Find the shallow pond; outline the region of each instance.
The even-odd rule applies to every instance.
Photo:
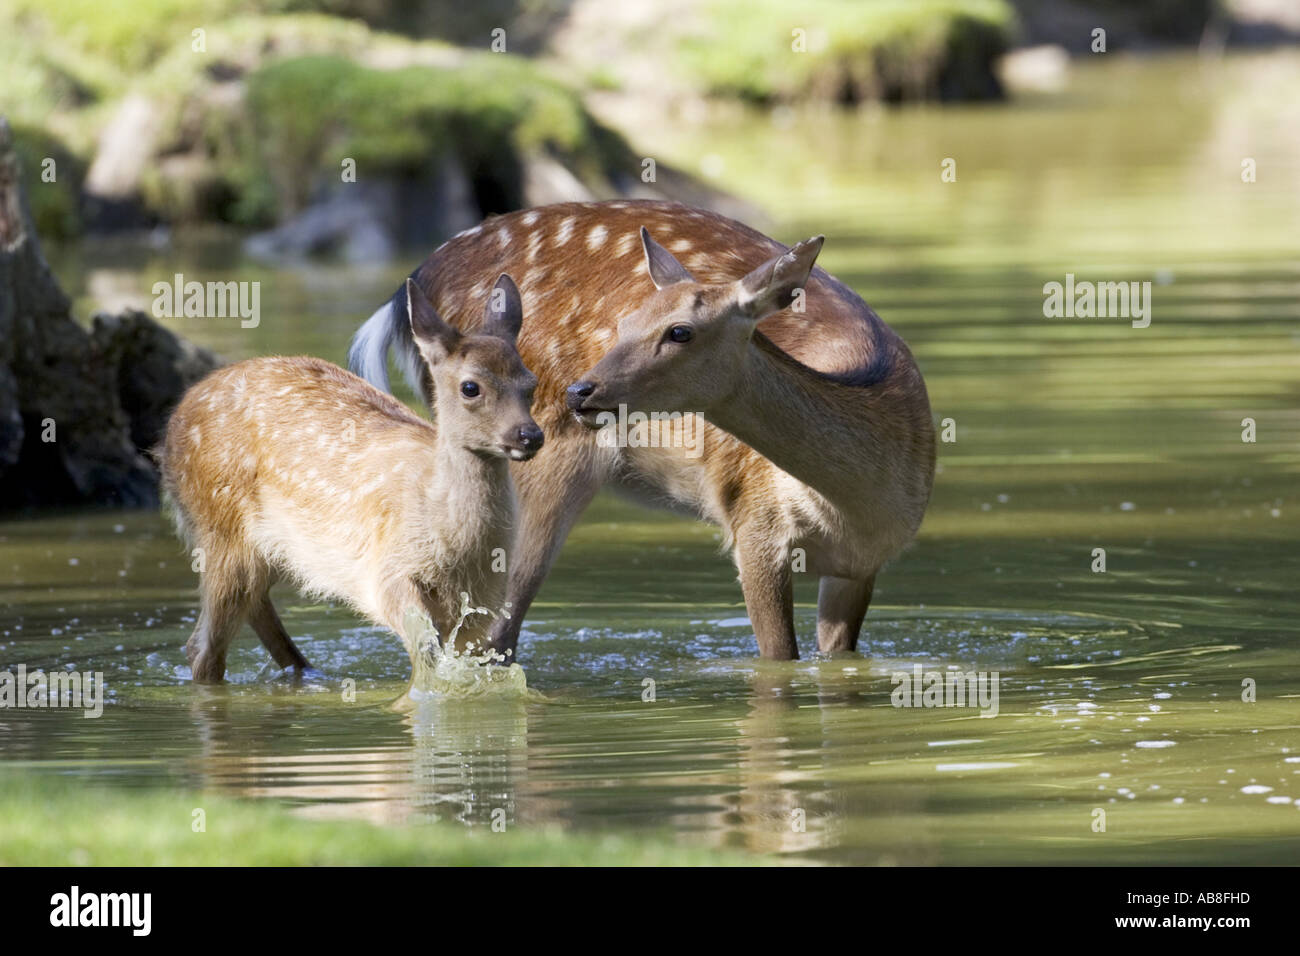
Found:
[[[852,284],[913,345],[929,384],[936,420],[952,418],[956,441],[941,444],[934,499],[918,541],[881,577],[859,655],[814,656],[815,580],[797,584],[803,662],[759,663],[732,571],[713,528],[601,498],[576,530],[527,621],[519,653],[534,694],[518,699],[433,699],[399,712],[409,666],[397,640],[340,609],[278,594],[286,625],[329,681],[299,688],[278,680],[249,631],[232,656],[229,686],[198,689],[184,680],[182,646],[196,614],[195,574],[162,516],[138,512],[77,513],[0,521],[0,666],[105,672],[109,695],[102,719],[51,709],[0,712],[0,768],[119,785],[200,788],[285,802],[305,816],[489,826],[495,811],[511,826],[654,832],[669,841],[779,853],[792,862],[917,863],[1294,863],[1300,855],[1300,500],[1300,58],[1272,53],[1204,67],[1188,57],[1081,64],[1061,99],[982,108],[724,119],[693,127],[675,123],[646,147],[757,200],[783,240],[825,231],[824,265]],[[124,295],[146,303],[152,282],[169,277],[261,279],[263,323],[253,330],[230,320],[178,320],[181,331],[229,356],[308,351],[341,361],[348,337],[422,254],[387,269],[265,270],[214,240],[156,253],[89,245],[54,257],[84,312]],[[1152,281],[1151,321],[1044,318],[1043,285],[1069,274],[1096,281]],[[1000,674],[997,717],[969,708],[892,707],[893,674],[917,666]],[[942,159],[956,159],[957,182],[940,182]],[[1257,182],[1242,182],[1242,159],[1256,160]],[[1256,442],[1242,442],[1243,418],[1255,420]]]

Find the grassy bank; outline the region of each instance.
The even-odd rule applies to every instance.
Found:
[[[75,233],[78,223],[40,179],[40,160],[53,154],[73,160],[60,170],[57,191],[76,193],[106,131],[125,130],[131,145],[118,165],[114,190],[140,203],[149,216],[168,222],[221,221],[250,226],[266,226],[301,208],[312,194],[339,182],[341,160],[355,159],[359,177],[426,176],[452,157],[504,205],[517,199],[523,164],[538,153],[558,161],[597,191],[614,163],[635,170],[621,138],[592,121],[576,93],[535,62],[482,49],[464,50],[437,40],[413,40],[371,29],[361,22],[315,13],[280,14],[273,11],[302,3],[146,0],[131,4],[70,3],[48,6],[25,0],[0,0],[0,22],[15,27],[0,33],[8,74],[0,92],[0,113],[11,119],[26,162],[25,179],[40,221],[55,236]],[[134,115],[122,110],[134,100]]]
[[[760,103],[809,99],[844,103],[938,99],[984,99],[998,92],[992,81],[992,62],[1010,47],[1015,34],[1015,14],[1004,0],[874,0],[870,2],[811,0],[794,7],[776,0],[706,0],[705,30],[684,40],[679,55],[706,92]]]
[[[1016,16],[1004,0],[811,0],[794,8],[774,0],[673,0],[652,31],[637,18],[653,7],[576,3],[558,24],[543,61],[490,51],[487,33],[471,47],[389,33],[366,23],[364,5],[315,0],[136,0],[131,2],[0,0],[0,55],[7,65],[0,110],[14,125],[37,225],[46,237],[74,237],[86,223],[103,226],[221,222],[260,229],[281,223],[340,184],[346,160],[355,161],[356,181],[397,181],[426,196],[467,177],[479,214],[528,205],[527,183],[543,181],[531,172],[558,164],[588,195],[613,197],[638,181],[641,163],[618,134],[594,120],[582,101],[583,88],[598,87],[656,100],[709,97],[763,104],[806,100],[840,102],[986,98],[999,94],[991,63],[1012,42]],[[395,7],[382,2],[369,11],[374,22],[390,23]],[[42,163],[56,159],[57,179],[41,178]]]
[[[382,827],[361,822],[304,820],[272,804],[245,802],[208,794],[113,791],[67,780],[0,774],[0,866],[25,865],[261,866],[266,865],[450,865],[454,866],[555,865],[635,866],[752,865],[763,861],[736,854],[676,848],[668,842],[618,837],[572,836],[551,829],[540,831],[473,832],[451,824]],[[198,807],[204,811],[205,832],[193,831],[194,812]]]
[[[589,85],[635,98],[676,101],[703,98],[763,105],[806,102],[856,105],[861,102],[984,99],[999,95],[993,62],[1012,45],[1017,33],[1017,17],[1007,0],[810,0],[794,5],[775,0],[661,0],[666,10],[651,26],[641,5],[600,4],[599,0],[577,0],[573,14],[557,33],[553,45],[561,61],[584,70]]]

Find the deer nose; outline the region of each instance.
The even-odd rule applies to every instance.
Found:
[[[544,445],[544,434],[539,426],[535,424],[530,424],[520,428],[518,432],[518,437],[521,448],[527,451],[535,451]]]
[[[566,401],[569,408],[575,411],[579,410],[586,399],[594,393],[596,385],[588,381],[580,381],[569,386],[566,391]]]

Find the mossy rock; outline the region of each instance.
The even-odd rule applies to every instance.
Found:
[[[817,100],[851,104],[866,101],[985,99],[1001,95],[993,73],[993,62],[1012,45],[1016,28],[1015,12],[1002,0],[877,0],[867,3],[844,0],[810,0],[794,9],[772,0],[706,0],[703,30],[684,38],[679,50],[680,60],[708,94],[736,98],[760,104],[784,101]]]
[[[621,136],[592,119],[577,91],[550,71],[553,67],[510,54],[457,48],[439,40],[414,40],[370,29],[365,22],[314,12],[264,13],[268,11],[332,9],[331,0],[140,0],[111,25],[108,9],[85,0],[49,7],[34,0],[0,0],[0,14],[19,26],[0,41],[0,55],[10,54],[18,65],[15,83],[0,89],[0,112],[63,141],[85,169],[102,148],[94,201],[82,204],[88,228],[118,228],[134,222],[223,222],[252,227],[279,225],[341,186],[344,160],[353,160],[358,180],[390,179],[405,189],[436,182],[449,162],[469,179],[479,212],[486,214],[516,208],[532,194],[539,164],[558,163],[567,175],[551,181],[586,198],[619,195],[639,175],[639,162]],[[150,119],[137,136],[103,137],[104,131],[131,128],[125,107],[145,101]],[[199,50],[191,33],[204,29]]]
[[[39,235],[46,238],[66,239],[75,237],[81,233],[80,185],[86,173],[86,164],[68,149],[62,141],[46,131],[23,124],[14,124],[13,129],[14,145],[20,167],[21,181],[34,224]]]
[[[604,166],[621,147],[621,140],[599,131],[575,95],[528,62],[494,54],[478,54],[453,67],[415,67],[377,71],[337,56],[308,56],[270,64],[247,76],[247,102],[240,129],[231,135],[247,149],[235,171],[239,193],[246,193],[258,181],[273,183],[278,214],[298,210],[325,185],[339,182],[342,161],[354,160],[359,176],[418,177],[449,153],[505,208],[519,203],[519,157],[542,150],[593,176],[604,176]]]

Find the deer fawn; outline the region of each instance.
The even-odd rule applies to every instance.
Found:
[[[442,244],[412,275],[416,285],[458,328],[472,329],[476,320],[459,305],[484,289],[479,276],[509,270],[522,277],[524,304],[534,318],[519,339],[520,354],[539,377],[539,417],[552,445],[544,462],[515,471],[521,510],[520,535],[507,586],[514,616],[493,623],[491,643],[501,653],[515,648],[521,620],[572,525],[605,483],[643,498],[684,507],[724,528],[762,656],[796,659],[792,585],[796,568],[819,575],[818,646],[823,651],[854,650],[878,572],[916,533],[929,499],[934,471],[934,431],[924,382],[907,346],[855,293],[814,264],[823,239],[810,239],[790,249],[731,219],[677,204],[645,200],[560,204],[492,218]],[[386,355],[391,346],[413,388],[428,390],[432,376],[400,318],[408,291],[401,290],[356,333],[350,355],[350,366],[376,385],[387,388]],[[592,430],[619,408],[702,413],[705,420],[702,455],[640,441],[613,448]]]
[[[428,370],[435,426],[354,375],[317,358],[276,357],[247,360],[214,373],[188,391],[171,418],[158,456],[181,531],[203,555],[200,617],[186,648],[195,682],[221,682],[229,645],[246,619],[280,667],[303,669],[309,665],[284,628],[268,595],[273,582],[286,575],[311,594],[339,598],[401,636],[414,662],[417,635],[406,632],[406,611],[425,611],[444,637],[459,623],[462,592],[494,609],[503,607],[505,576],[493,563],[512,547],[515,502],[508,462],[530,460],[543,444],[543,434],[529,413],[536,380],[521,361],[515,345],[522,318],[520,294],[508,275],[500,275],[476,334],[463,334],[443,321],[425,297],[408,282],[406,319],[412,342]],[[482,638],[471,623],[457,635],[466,643]]]

